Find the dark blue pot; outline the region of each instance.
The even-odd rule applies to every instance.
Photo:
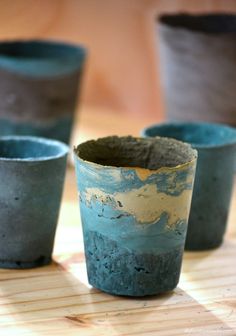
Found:
[[[168,123],[166,124],[154,125],[147,128],[142,131],[142,135],[152,137],[159,136],[170,137],[190,143],[192,147],[198,150],[198,161],[193,196],[186,242],[186,249],[191,250],[203,250],[215,248],[221,245],[226,228],[233,185],[234,171],[236,155],[236,129],[221,124],[199,123]]]
[[[144,139],[128,137],[108,137],[93,141],[88,141],[75,148],[75,160],[81,211],[88,278],[91,285],[111,294],[134,296],[152,295],[172,290],[178,285],[190,206],[197,154],[189,145],[170,139]]]
[[[0,135],[9,135],[13,134],[22,135],[31,135],[57,139],[67,143],[69,142],[75,111],[78,92],[80,87],[86,54],[85,49],[79,46],[49,41],[31,40],[33,41],[13,41],[0,43]]]
[[[32,137],[9,136],[0,138],[0,178],[1,182],[0,195],[0,267],[7,268],[29,268],[44,265],[50,263],[61,199],[66,165],[66,159],[68,151],[68,147],[62,143],[54,140]]]

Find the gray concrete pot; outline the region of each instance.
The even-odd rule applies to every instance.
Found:
[[[152,295],[172,290],[178,285],[190,206],[197,153],[190,146],[176,140],[160,138],[154,139],[146,139],[114,136],[86,142],[75,148],[75,160],[81,211],[88,278],[91,285],[111,294],[134,296]]]
[[[185,121],[189,120],[212,121],[225,123],[236,126],[236,41],[236,15],[232,14],[228,14],[217,14],[196,15],[180,14],[163,15],[159,18],[158,25],[158,36],[160,36],[160,48],[161,68],[165,99],[167,119]]]
[[[50,263],[61,199],[65,172],[68,147],[62,143],[58,141],[34,137],[29,137],[9,136],[0,138],[0,179],[1,183],[0,194],[0,267],[7,268],[29,268],[44,265]]]
[[[31,135],[57,139],[66,143],[70,142],[69,141],[73,123],[77,97],[80,87],[86,54],[85,49],[80,46],[50,41],[36,40],[25,41],[17,40],[18,41],[0,42],[0,135]]]

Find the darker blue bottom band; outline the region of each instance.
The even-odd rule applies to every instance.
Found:
[[[179,280],[183,251],[183,247],[178,247],[169,252],[160,254],[144,253],[140,252],[135,254],[135,252],[120,246],[114,241],[94,231],[85,232],[85,248],[87,268],[89,282],[92,286],[110,294],[130,296],[142,296],[158,294],[172,290],[177,286]]]

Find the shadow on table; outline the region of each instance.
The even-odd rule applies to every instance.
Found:
[[[200,304],[187,293],[179,288],[172,292],[157,296],[141,298],[129,298],[109,295],[92,288],[87,284],[83,253],[58,258],[59,263],[54,262],[52,265],[35,269],[22,271],[14,270],[0,270],[0,277],[1,303],[0,324],[1,336],[5,335],[9,331],[20,335],[19,330],[36,335],[72,335],[76,331],[80,331],[82,335],[157,335],[157,331],[162,335],[201,335],[210,326],[214,332],[228,330],[227,335],[234,335],[226,324],[216,317],[212,311]]]

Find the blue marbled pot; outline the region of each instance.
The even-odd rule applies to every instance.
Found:
[[[0,43],[0,135],[31,135],[57,139],[67,143],[69,142],[72,127],[74,118],[74,114],[86,56],[86,52],[84,48],[80,46],[50,41],[36,40],[23,41],[20,40]]]
[[[148,127],[142,131],[142,135],[150,137],[160,136],[169,137],[184,141],[190,143],[198,152],[198,161],[192,202],[189,220],[188,231],[186,241],[186,250],[205,250],[217,247],[221,245],[226,228],[233,185],[234,171],[236,160],[236,129],[221,124],[205,123],[181,123],[170,123],[155,125]]]
[[[0,267],[7,268],[29,268],[43,265],[50,264],[62,193],[68,149],[66,145],[58,141],[41,138],[25,136],[8,136],[4,137],[0,137],[0,178],[1,182],[0,195]]]
[[[190,206],[197,154],[189,145],[174,140],[164,139],[146,139],[114,136],[86,142],[75,148],[75,160],[78,185],[88,278],[91,285],[106,292],[117,295],[140,296],[157,294],[174,289],[178,283],[181,265]]]

